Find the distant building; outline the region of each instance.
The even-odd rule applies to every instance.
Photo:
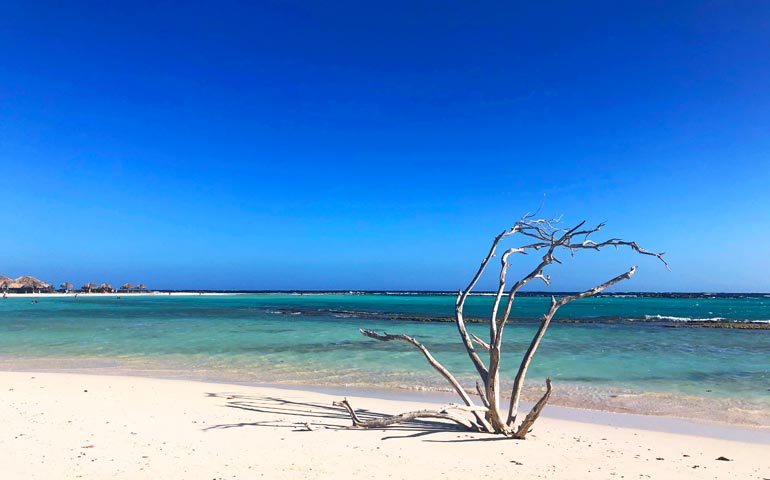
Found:
[[[14,282],[14,280],[8,277],[1,275],[0,276],[0,291],[7,292],[8,290],[8,285],[9,285]]]
[[[23,276],[13,279],[4,276],[0,276],[0,291],[11,293],[32,293],[49,292],[53,291],[53,287],[50,285],[34,277],[28,276]]]
[[[129,283],[125,283],[118,289],[118,293],[144,293],[149,292],[147,288],[144,284],[134,285]]]

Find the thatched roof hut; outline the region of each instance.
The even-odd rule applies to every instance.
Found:
[[[12,278],[1,275],[0,276],[0,289],[5,289],[9,284],[13,282]]]
[[[90,293],[97,288],[97,285],[91,282],[88,282],[88,283],[82,286],[80,290],[84,292]]]
[[[46,288],[50,285],[34,277],[30,276],[21,276],[15,280],[23,285],[35,288]]]
[[[146,292],[147,290],[146,286],[143,284],[134,285],[130,283],[124,283],[117,292],[122,293],[131,293]]]
[[[34,277],[28,276],[22,276],[8,282],[7,280],[0,281],[8,291],[12,291],[18,293],[34,293],[43,290],[49,290],[51,286],[48,284]]]
[[[111,293],[113,292],[113,288],[110,284],[106,283],[102,283],[98,288],[98,292],[99,291],[103,293]]]

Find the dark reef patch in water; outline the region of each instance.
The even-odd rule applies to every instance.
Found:
[[[611,316],[600,316],[589,318],[568,318],[554,319],[552,323],[571,324],[591,324],[646,325],[673,328],[715,328],[765,330],[770,330],[770,321],[742,320],[730,320],[719,318],[708,320],[653,316],[646,316],[646,318],[634,318]],[[326,309],[297,309],[271,308],[262,311],[269,314],[276,315],[307,316],[318,317],[324,316],[345,319],[380,320],[406,322],[435,322],[442,323],[454,322],[454,318],[449,316],[431,316],[407,313],[379,312]],[[539,324],[540,318],[511,318],[510,323]],[[465,323],[486,323],[489,319],[474,317],[465,317]]]

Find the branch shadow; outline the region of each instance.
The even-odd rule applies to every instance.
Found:
[[[300,432],[322,429],[362,431],[370,430],[379,430],[383,432],[399,432],[403,435],[391,435],[383,437],[382,440],[405,438],[416,438],[443,432],[454,432],[467,433],[469,432],[453,422],[446,422],[439,420],[424,420],[418,419],[378,429],[360,429],[352,427],[350,416],[343,408],[327,404],[297,401],[271,396],[257,396],[228,393],[206,392],[206,397],[226,400],[224,407],[277,416],[276,419],[213,425],[203,429],[203,431],[250,427],[269,427],[288,428]],[[372,411],[367,409],[356,409],[356,414],[363,420],[380,418],[392,414]],[[294,422],[286,421],[286,417],[297,420]]]
[[[455,439],[441,440],[433,439],[425,440],[426,442],[435,443],[465,443],[474,442],[472,443],[481,442],[495,442],[500,441],[507,442],[516,441],[511,438],[503,435],[481,434],[486,436],[482,437],[475,437],[460,439]]]

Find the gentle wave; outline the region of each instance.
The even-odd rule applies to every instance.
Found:
[[[681,317],[666,315],[645,315],[644,321],[665,322],[686,323],[690,322],[697,323],[712,323],[735,324],[770,324],[770,319],[753,320],[745,319],[729,319],[722,317],[707,317],[703,318]]]
[[[301,315],[304,313],[300,311],[283,310],[279,310],[269,309],[265,311],[265,312],[269,314],[278,315]]]
[[[660,321],[679,322],[723,322],[727,319],[721,317],[691,318],[692,317],[682,317],[663,315],[645,315],[644,318],[646,320]]]

